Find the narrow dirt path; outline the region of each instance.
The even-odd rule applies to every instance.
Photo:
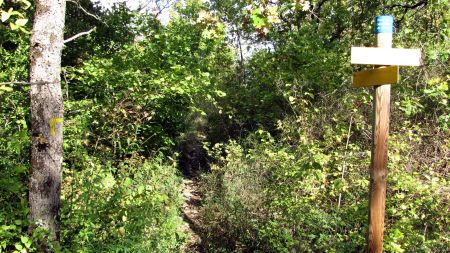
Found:
[[[199,219],[199,210],[201,202],[201,195],[198,183],[196,179],[185,178],[183,181],[184,188],[183,189],[183,195],[184,201],[182,209],[183,217],[186,222],[186,229],[189,235],[188,241],[183,245],[182,250],[183,253],[191,253],[196,252],[200,253],[204,252],[204,248],[202,246],[202,240],[200,236],[201,227]]]

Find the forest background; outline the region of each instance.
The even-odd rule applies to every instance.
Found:
[[[28,56],[33,4],[25,0],[0,1],[1,22],[0,27],[0,252],[35,252],[43,247],[58,252],[178,252],[188,238],[181,214],[182,176],[199,179],[203,198],[200,211],[202,244],[208,252],[354,252],[363,250],[366,241],[372,114],[372,89],[350,89],[351,74],[360,67],[349,66],[350,46],[374,46],[373,20],[376,15],[387,13],[396,17],[393,47],[421,48],[425,63],[419,68],[401,67],[401,81],[393,86],[389,148],[389,167],[384,250],[388,252],[444,252],[450,248],[449,228],[449,112],[448,108],[449,54],[449,5],[447,0],[385,1],[353,0],[331,1],[280,0],[276,1],[212,0],[156,1],[154,7],[131,10],[123,3],[106,9],[88,0],[67,1],[65,38],[96,28],[88,34],[66,44],[63,53],[61,74],[64,99],[64,154],[60,217],[61,227],[59,242],[50,241],[45,230],[28,231],[28,184],[30,161],[30,122],[28,74]],[[167,24],[160,24],[159,15],[170,5],[171,17]],[[253,49],[251,53],[245,53],[249,44]]]

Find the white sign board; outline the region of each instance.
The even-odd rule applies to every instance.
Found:
[[[421,66],[421,53],[420,49],[413,49],[391,48],[385,48],[363,47],[351,47],[351,64],[359,64],[382,65],[387,65],[410,66]]]

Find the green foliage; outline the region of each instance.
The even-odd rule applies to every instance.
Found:
[[[210,122],[227,130],[228,136],[221,135],[222,129],[210,133],[213,143],[218,142],[212,150],[214,161],[211,174],[204,177],[205,198],[202,214],[208,246],[218,251],[289,252],[346,252],[363,251],[366,242],[367,224],[368,172],[371,144],[372,96],[368,90],[348,89],[352,70],[348,64],[349,45],[373,45],[372,19],[383,6],[374,2],[359,6],[323,1],[306,6],[306,1],[299,1],[297,6],[291,1],[254,1],[246,7],[254,28],[246,29],[246,19],[228,19],[232,25],[242,25],[242,32],[257,35],[257,39],[271,42],[274,49],[258,51],[246,62],[245,77],[238,82],[228,81],[226,87],[227,98],[219,104],[225,111],[210,116]],[[431,2],[429,6],[419,6],[415,12],[393,1],[383,3],[398,19],[394,45],[405,47],[419,47],[424,44],[426,64],[422,69],[402,68],[402,82],[394,87],[391,129],[385,244],[385,250],[389,252],[440,252],[449,247],[447,210],[448,184],[446,177],[448,162],[448,107],[448,69],[443,62],[448,61],[447,29],[448,19],[444,6],[446,1]],[[269,7],[276,10],[282,22],[270,17]],[[216,0],[213,5],[225,16],[229,15]],[[220,140],[240,137],[240,141],[232,140],[221,145]],[[429,19],[437,20],[430,25]]]
[[[132,157],[114,166],[89,157],[79,157],[79,163],[66,170],[62,194],[63,206],[62,213],[62,243],[68,252],[123,252],[127,251],[138,252],[172,252],[176,251],[185,238],[180,215],[181,200],[180,195],[181,180],[176,176],[176,167],[163,162],[162,157],[146,160],[140,157]]]
[[[81,32],[87,31],[95,27],[96,29],[87,36],[80,37],[75,40],[68,43],[63,52],[62,61],[62,66],[79,66],[87,59],[94,56],[100,57],[102,56],[106,57],[112,55],[124,46],[132,43],[137,32],[131,28],[139,23],[133,20],[137,15],[136,11],[131,11],[124,2],[115,4],[112,8],[107,10],[102,9],[98,4],[88,0],[80,0],[75,2],[71,0],[67,2],[66,20],[65,29],[66,37],[70,37]]]
[[[26,10],[32,5],[26,0],[20,0],[18,1],[7,1],[9,2],[0,1],[0,12],[1,16],[0,29],[0,55],[2,56],[2,60],[0,64],[0,96],[4,96],[4,93],[13,91],[14,85],[7,82],[22,81],[27,75],[27,66],[26,68],[28,45],[28,33],[25,26],[28,22]],[[16,32],[18,28],[22,32]],[[13,95],[12,97],[17,97],[17,95]],[[9,128],[5,127],[5,131]],[[3,115],[7,118],[9,116]],[[4,106],[7,108],[10,106]]]
[[[29,156],[30,140],[28,120],[29,114],[28,104],[26,98],[22,92],[15,91],[6,93],[0,95],[0,98],[5,101],[0,109],[0,123],[3,127],[0,131],[0,199],[1,204],[0,208],[0,252],[35,252],[37,248],[36,244],[47,240],[47,235],[44,231],[37,229],[31,234],[27,233],[27,228],[30,224],[28,221],[28,194]]]
[[[347,135],[347,126],[335,120],[321,122],[322,129],[311,128],[311,124],[317,116],[312,112],[309,118],[293,128],[294,122],[280,122],[280,126],[287,127],[291,124],[292,131],[300,131],[300,139],[287,139],[291,133],[278,142],[265,131],[258,131],[247,139],[242,145],[232,142],[224,146],[216,145],[214,149],[217,162],[212,167],[212,173],[204,178],[205,197],[202,215],[210,247],[235,251],[286,252],[315,252],[319,251],[350,252],[363,250],[367,228],[368,169],[370,156],[368,143],[355,141],[358,134],[358,118],[355,114],[352,136]],[[390,252],[426,252],[445,251],[449,244],[446,228],[449,221],[446,214],[448,208],[446,188],[449,186],[444,174],[431,170],[444,166],[449,161],[431,160],[435,155],[416,155],[431,146],[439,147],[439,140],[429,141],[425,134],[406,134],[401,131],[392,133],[390,144],[389,187],[388,193],[385,249]],[[448,142],[436,156],[443,157],[448,150]],[[345,138],[351,138],[349,144],[345,149]],[[330,113],[337,120],[339,114]],[[406,156],[410,159],[401,159]]]
[[[192,113],[204,113],[202,109],[205,103],[214,104],[216,99],[226,95],[216,86],[224,72],[220,67],[232,64],[230,51],[223,42],[225,29],[211,15],[194,21],[185,15],[175,18],[165,27],[155,24],[155,20],[150,17],[136,16],[137,20],[143,20],[138,29],[142,30],[144,36],[132,43],[114,44],[114,53],[106,54],[96,53],[92,56],[86,55],[78,66],[67,66],[63,71],[66,98],[65,109],[65,181],[62,189],[64,201],[62,207],[62,245],[64,250],[85,252],[112,251],[176,252],[185,238],[180,215],[180,181],[176,174],[176,164],[169,165],[159,152],[170,154],[180,134],[188,127],[186,119]],[[150,25],[155,30],[150,30],[144,25]]]
[[[27,0],[16,0],[5,2],[4,0],[0,0],[0,29],[3,30],[3,25],[9,24],[9,28],[14,31],[19,29],[23,32],[27,33],[27,30],[25,26],[28,22],[28,18],[26,17],[26,13],[24,13],[29,7],[30,9],[31,3]]]
[[[433,77],[426,81],[425,85],[416,91],[409,89],[402,89],[401,94],[402,98],[394,103],[402,113],[403,112],[405,116],[411,119],[416,119],[419,117],[431,120],[436,121],[440,129],[445,131],[449,129],[448,98],[449,100],[448,87],[448,81],[443,80],[441,77]]]
[[[185,129],[185,118],[193,111],[202,111],[200,105],[206,101],[214,103],[215,97],[222,97],[226,95],[215,84],[223,73],[218,65],[230,62],[229,50],[222,44],[223,36],[223,28],[218,24],[208,22],[197,24],[192,24],[184,18],[174,19],[167,27],[161,29],[158,33],[154,32],[140,42],[125,46],[109,58],[97,57],[87,60],[78,68],[66,67],[66,79],[68,83],[69,98],[80,99],[88,99],[96,109],[92,111],[92,124],[95,125],[94,135],[105,136],[105,138],[90,141],[97,143],[105,147],[105,152],[121,155],[130,155],[134,152],[148,153],[148,151],[158,149],[163,150],[175,146],[176,136]]]
[[[357,69],[348,64],[350,45],[369,46],[374,45],[373,16],[387,11],[396,17],[395,47],[422,47],[425,61],[421,68],[401,68],[401,82],[393,86],[385,244],[386,252],[443,252],[450,248],[448,211],[449,95],[448,1],[429,1],[414,7],[399,1],[363,1],[355,5],[352,1],[213,1],[189,0],[175,5],[169,25],[162,25],[154,14],[131,11],[123,3],[106,10],[88,0],[67,3],[66,37],[97,27],[95,31],[64,45],[62,83],[65,102],[64,129],[64,182],[62,186],[61,244],[50,244],[45,231],[28,232],[27,184],[29,172],[30,118],[29,114],[27,76],[30,5],[26,0],[0,1],[0,102],[0,252],[40,252],[43,246],[57,252],[177,252],[186,238],[181,217],[180,181],[175,160],[194,156],[179,140],[200,149],[203,140],[211,155],[201,160],[210,162],[211,171],[203,176],[204,201],[201,213],[207,250],[214,252],[356,252],[364,249],[367,226],[368,171],[371,143],[372,95],[369,89],[349,89],[351,73]],[[248,44],[255,45],[250,56],[244,57],[243,50]],[[177,158],[177,148],[184,154]]]
[[[31,242],[39,239],[31,239],[26,231],[28,225],[27,218],[28,213],[27,198],[27,185],[29,158],[30,136],[28,131],[29,127],[28,123],[29,113],[26,94],[29,88],[7,83],[13,81],[23,81],[27,76],[27,67],[28,35],[22,32],[13,31],[8,27],[2,26],[18,17],[24,18],[24,14],[15,12],[23,9],[18,8],[7,20],[2,20],[3,24],[0,23],[0,65],[0,83],[4,82],[5,84],[0,84],[0,99],[1,103],[0,114],[0,163],[0,252],[18,252],[25,248],[31,253],[35,247]],[[8,2],[7,8],[13,8]],[[0,4],[0,9],[5,6]]]

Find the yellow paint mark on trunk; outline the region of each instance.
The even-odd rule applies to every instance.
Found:
[[[52,118],[50,121],[50,132],[51,136],[55,136],[55,127],[56,123],[62,123],[63,121],[63,119],[61,118]]]

